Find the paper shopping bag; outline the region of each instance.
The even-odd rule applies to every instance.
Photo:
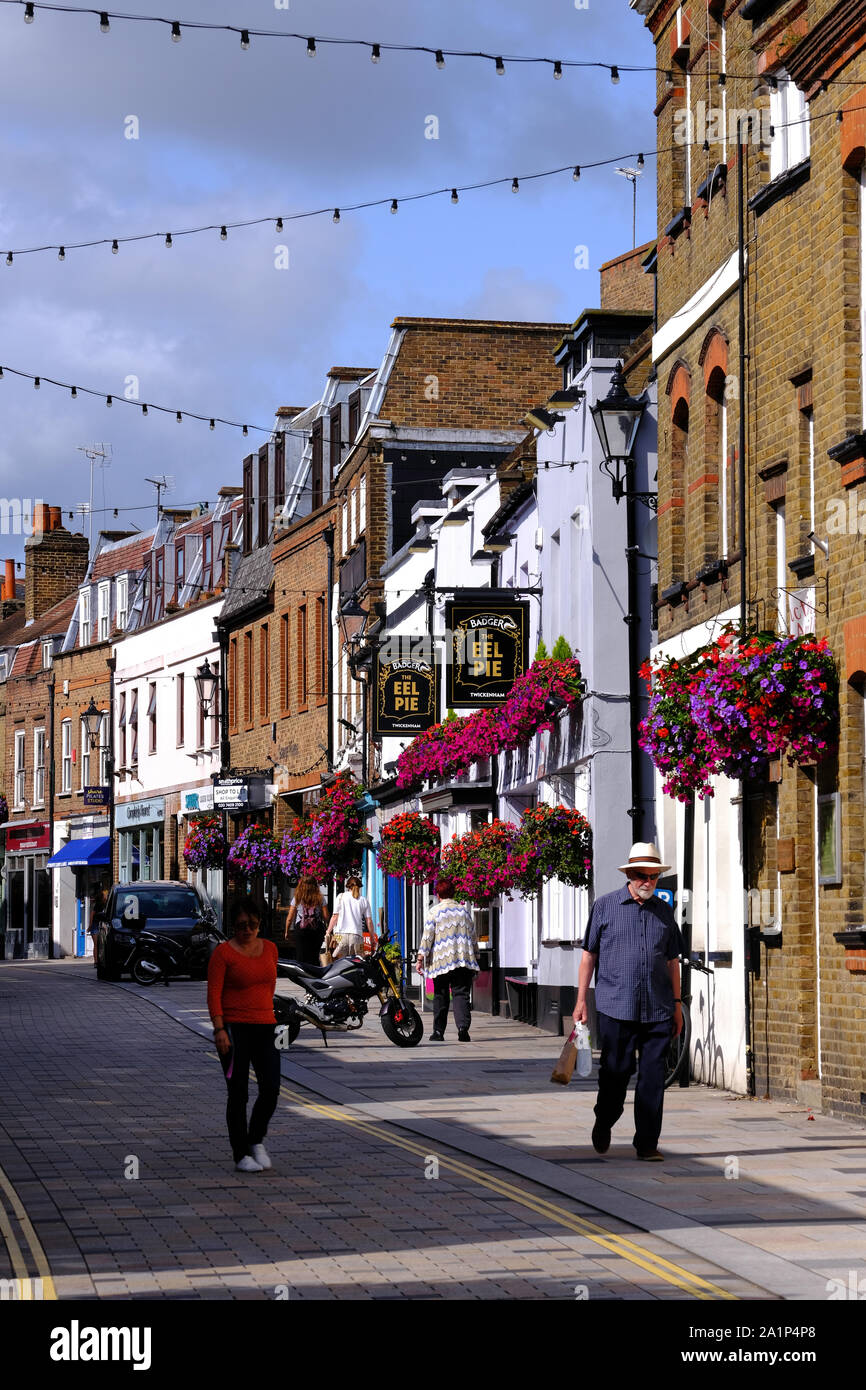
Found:
[[[577,1056],[577,1051],[575,1043],[576,1027],[566,1040],[550,1078],[551,1082],[564,1085],[569,1083],[575,1067]]]

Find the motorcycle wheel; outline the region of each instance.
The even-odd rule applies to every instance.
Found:
[[[132,976],[135,982],[143,986],[149,986],[161,980],[164,975],[161,969],[158,974],[153,974],[151,971],[144,969],[145,961],[143,957],[139,957],[134,961],[131,971]]]
[[[290,1045],[294,1043],[299,1034],[301,1025],[301,1016],[293,1001],[280,996],[274,996],[274,1008],[275,1016],[278,1025],[286,1026],[288,1030],[288,1040]]]
[[[424,1033],[423,1019],[411,1003],[405,1003],[400,1010],[395,1005],[389,1007],[386,1013],[381,1016],[380,1020],[383,1030],[390,1041],[398,1047],[411,1047],[420,1043]],[[396,1011],[402,1012],[402,1017],[399,1022],[393,1016]]]

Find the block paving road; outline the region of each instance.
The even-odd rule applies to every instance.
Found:
[[[358,1036],[340,1036],[327,1052],[307,1028],[283,1060],[284,1091],[268,1137],[275,1168],[260,1175],[236,1174],[224,1128],[225,1087],[207,1024],[202,982],[148,990],[96,982],[91,964],[67,962],[0,965],[0,1043],[4,1060],[4,1103],[0,1141],[0,1278],[46,1275],[45,1289],[60,1299],[434,1299],[762,1299],[779,1295],[691,1250],[521,1171],[521,1128],[533,1139],[525,1105],[545,1104],[555,1126],[564,1096],[549,1085],[535,1097],[514,1081],[530,1052],[548,1074],[558,1045],[529,1028],[476,1016],[477,1046],[422,1045],[406,1053],[387,1044],[374,1014]],[[484,1108],[511,1116],[507,1146],[498,1142],[496,1163],[471,1151],[484,1124]],[[586,1143],[572,1126],[571,1140],[554,1151],[566,1164],[586,1156]],[[421,1134],[435,1113],[448,1116],[453,1145]],[[371,1095],[396,1099],[397,1123]]]

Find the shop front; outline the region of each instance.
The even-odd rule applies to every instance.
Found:
[[[274,798],[276,790],[270,776],[264,772],[241,776],[215,776],[213,780],[214,809],[226,815],[227,842],[230,846],[249,826],[260,826],[272,832],[275,826]],[[287,889],[281,888],[282,876],[256,874],[248,877],[234,871],[229,867],[230,884],[228,888],[226,910],[230,912],[231,902],[246,897],[253,901],[262,915],[263,934],[273,939],[281,939],[284,928],[283,924],[288,907]]]
[[[107,890],[111,887],[109,844],[105,819],[88,818],[62,823],[59,846],[47,863],[47,869],[53,872],[54,936],[59,956],[92,957],[93,946],[89,928],[99,888]]]
[[[165,851],[165,796],[160,796],[116,804],[115,823],[118,839],[119,882],[158,880],[164,876]]]
[[[3,934],[3,957],[8,960],[26,958],[49,959],[50,950],[52,903],[51,876],[47,866],[50,849],[48,824],[40,820],[26,823],[8,823],[4,826],[6,842],[5,875],[5,928]]]

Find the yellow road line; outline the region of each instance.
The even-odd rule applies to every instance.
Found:
[[[0,1166],[0,1188],[6,1195],[35,1262],[38,1276],[42,1279],[43,1300],[57,1300],[57,1295],[48,1260],[35,1230],[16,1192],[4,1170]],[[15,1250],[21,1263],[20,1277],[27,1277],[27,1268],[19,1247],[1,1205],[0,1207],[0,1227],[9,1247],[13,1262],[17,1270]]]
[[[581,1235],[610,1252],[646,1270],[697,1299],[705,1301],[738,1301],[737,1296],[628,1240],[543,1198],[528,1193],[496,1175],[484,1173],[460,1161],[433,1151],[355,1115],[350,1111],[311,1101],[282,1085],[281,1092],[284,1098],[339,1122],[346,1123],[378,1139],[411,1152],[423,1158],[435,1157],[439,1164]]]

